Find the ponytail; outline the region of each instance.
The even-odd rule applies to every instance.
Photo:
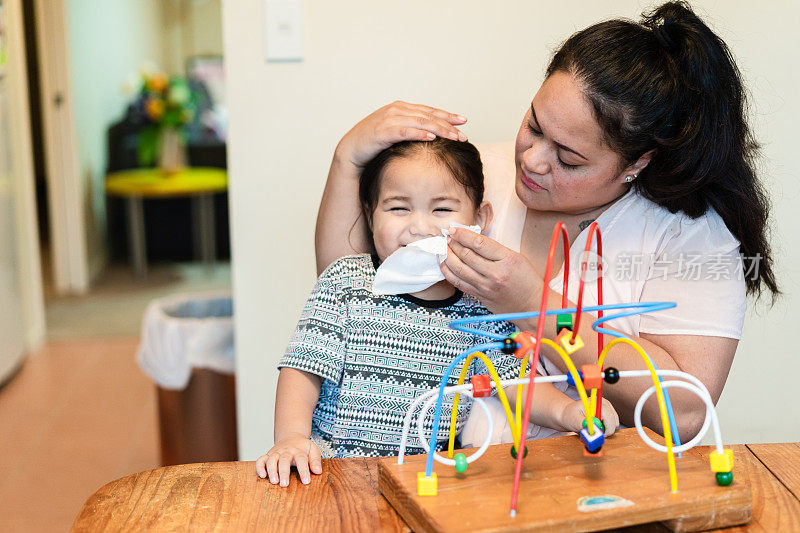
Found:
[[[547,70],[547,76],[560,70],[576,76],[592,106],[608,145],[620,155],[624,168],[653,149],[654,154],[633,185],[643,196],[673,212],[681,211],[693,219],[702,216],[710,207],[716,211],[739,242],[745,271],[755,273],[746,277],[748,294],[760,294],[765,287],[775,296],[780,293],[772,268],[772,255],[767,236],[769,206],[765,192],[756,175],[755,166],[758,148],[746,121],[746,96],[740,73],[726,44],[683,2],[667,2],[643,17],[641,23],[617,19],[596,24],[571,36],[555,54]]]

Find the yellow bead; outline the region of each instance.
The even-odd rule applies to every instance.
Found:
[[[731,472],[734,464],[733,452],[731,449],[727,449],[721,454],[716,451],[711,451],[710,458],[711,470],[714,472]]]
[[[427,477],[424,472],[418,472],[418,496],[435,496],[437,493],[437,475],[434,471],[431,476]]]
[[[571,354],[578,350],[584,346],[583,342],[579,335],[576,334],[576,337],[573,344],[570,343],[571,337],[573,332],[565,328],[562,329],[557,338],[567,353]]]

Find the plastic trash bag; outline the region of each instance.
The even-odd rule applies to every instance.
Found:
[[[234,374],[233,302],[230,293],[194,293],[171,296],[155,300],[149,304],[144,314],[141,341],[137,353],[137,360],[142,370],[164,389],[183,389],[187,386],[193,368],[205,368],[228,374]]]

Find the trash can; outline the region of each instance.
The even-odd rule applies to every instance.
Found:
[[[158,384],[158,404],[162,465],[237,460],[233,324],[233,302],[229,293],[208,293],[176,295],[156,300],[148,305],[144,315],[141,341],[137,353],[137,359],[142,370]]]

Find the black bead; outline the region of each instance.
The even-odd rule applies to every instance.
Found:
[[[517,349],[517,343],[513,339],[509,338],[505,338],[503,341],[503,346],[501,351],[506,354],[514,354]]]
[[[604,380],[610,384],[614,384],[618,382],[620,378],[619,372],[616,368],[612,367],[608,367],[604,369]]]

